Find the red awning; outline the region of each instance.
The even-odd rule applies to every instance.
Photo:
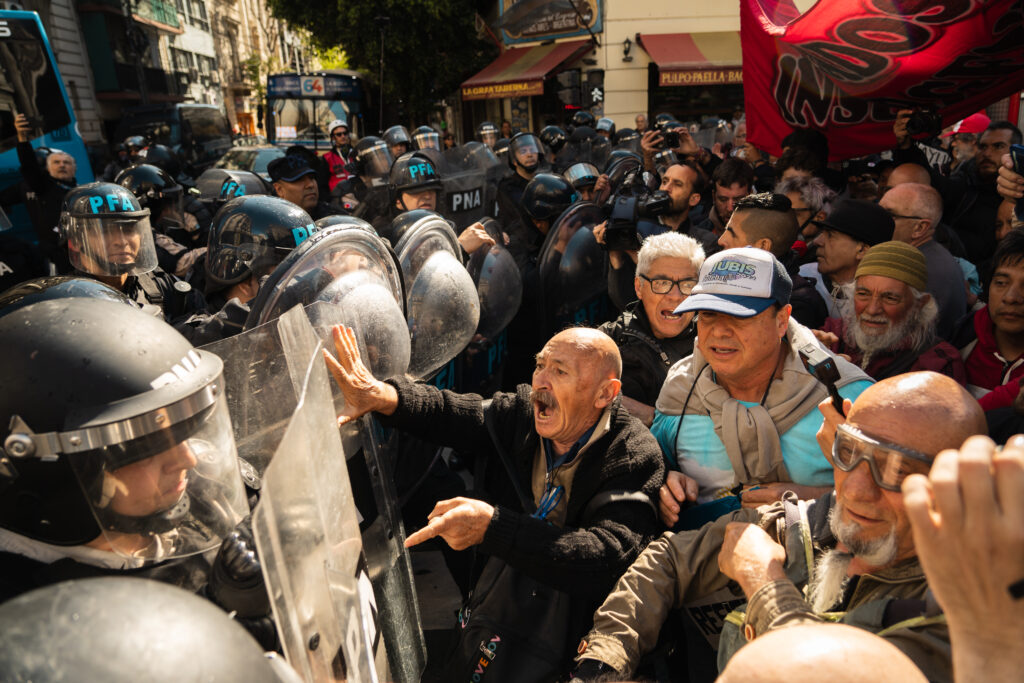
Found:
[[[577,40],[530,47],[508,49],[493,62],[481,71],[464,82],[461,87],[463,100],[492,99],[537,95],[543,94],[543,81],[566,64],[578,58],[591,49],[591,42],[587,40]]]
[[[742,82],[742,51],[739,31],[722,32],[656,34],[638,34],[638,41],[654,62],[659,66],[659,86],[673,86],[727,84],[737,84]]]

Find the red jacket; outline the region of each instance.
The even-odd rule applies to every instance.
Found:
[[[964,358],[967,370],[969,387],[976,396],[980,395],[979,402],[986,411],[1002,407],[1010,406],[1020,390],[1019,380],[1024,376],[1024,357],[1008,360],[1003,358],[998,351],[994,334],[994,326],[986,306],[973,314],[973,330],[976,335],[976,339],[960,349],[960,354]]]
[[[873,355],[867,367],[862,368],[868,375],[877,381],[899,374],[911,372],[930,370],[950,377],[965,387],[967,383],[967,373],[963,362],[955,347],[947,342],[939,340],[932,346],[921,352],[908,367],[903,361],[900,368],[889,368],[894,362],[902,360],[901,356],[907,350],[902,348]],[[860,367],[863,355],[857,347],[848,345],[845,340],[845,322],[840,318],[827,318],[823,327],[824,331],[836,334],[840,341],[830,347],[832,352],[848,355],[853,363]]]
[[[328,164],[330,173],[329,180],[329,187],[332,192],[337,184],[350,177],[351,174],[345,169],[350,160],[344,157],[338,152],[337,148],[333,148],[322,156]]]

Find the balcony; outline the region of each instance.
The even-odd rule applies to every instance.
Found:
[[[165,31],[173,33],[180,33],[184,31],[179,20],[177,10],[173,2],[166,2],[162,0],[130,0],[131,9],[135,19]],[[78,5],[79,12],[104,12],[115,15],[121,15],[123,11],[121,0],[79,0]]]
[[[107,73],[105,78],[96,78],[96,89],[100,100],[141,100],[141,92],[138,72],[135,64],[113,63],[113,74]],[[189,83],[188,74],[168,71],[159,68],[143,67],[143,77],[148,97],[153,102],[175,102],[183,100]]]

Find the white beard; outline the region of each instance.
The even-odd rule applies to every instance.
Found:
[[[809,585],[809,592],[808,599],[815,613],[820,614],[828,611],[841,600],[848,580],[847,572],[849,565],[853,559],[853,555],[832,549],[824,553],[815,564],[815,573]]]

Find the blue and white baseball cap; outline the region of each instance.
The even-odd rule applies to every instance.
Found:
[[[743,318],[755,316],[774,303],[788,305],[792,289],[792,281],[785,268],[770,252],[753,247],[742,247],[721,251],[707,258],[700,269],[698,281],[692,292],[673,312],[712,311]]]

